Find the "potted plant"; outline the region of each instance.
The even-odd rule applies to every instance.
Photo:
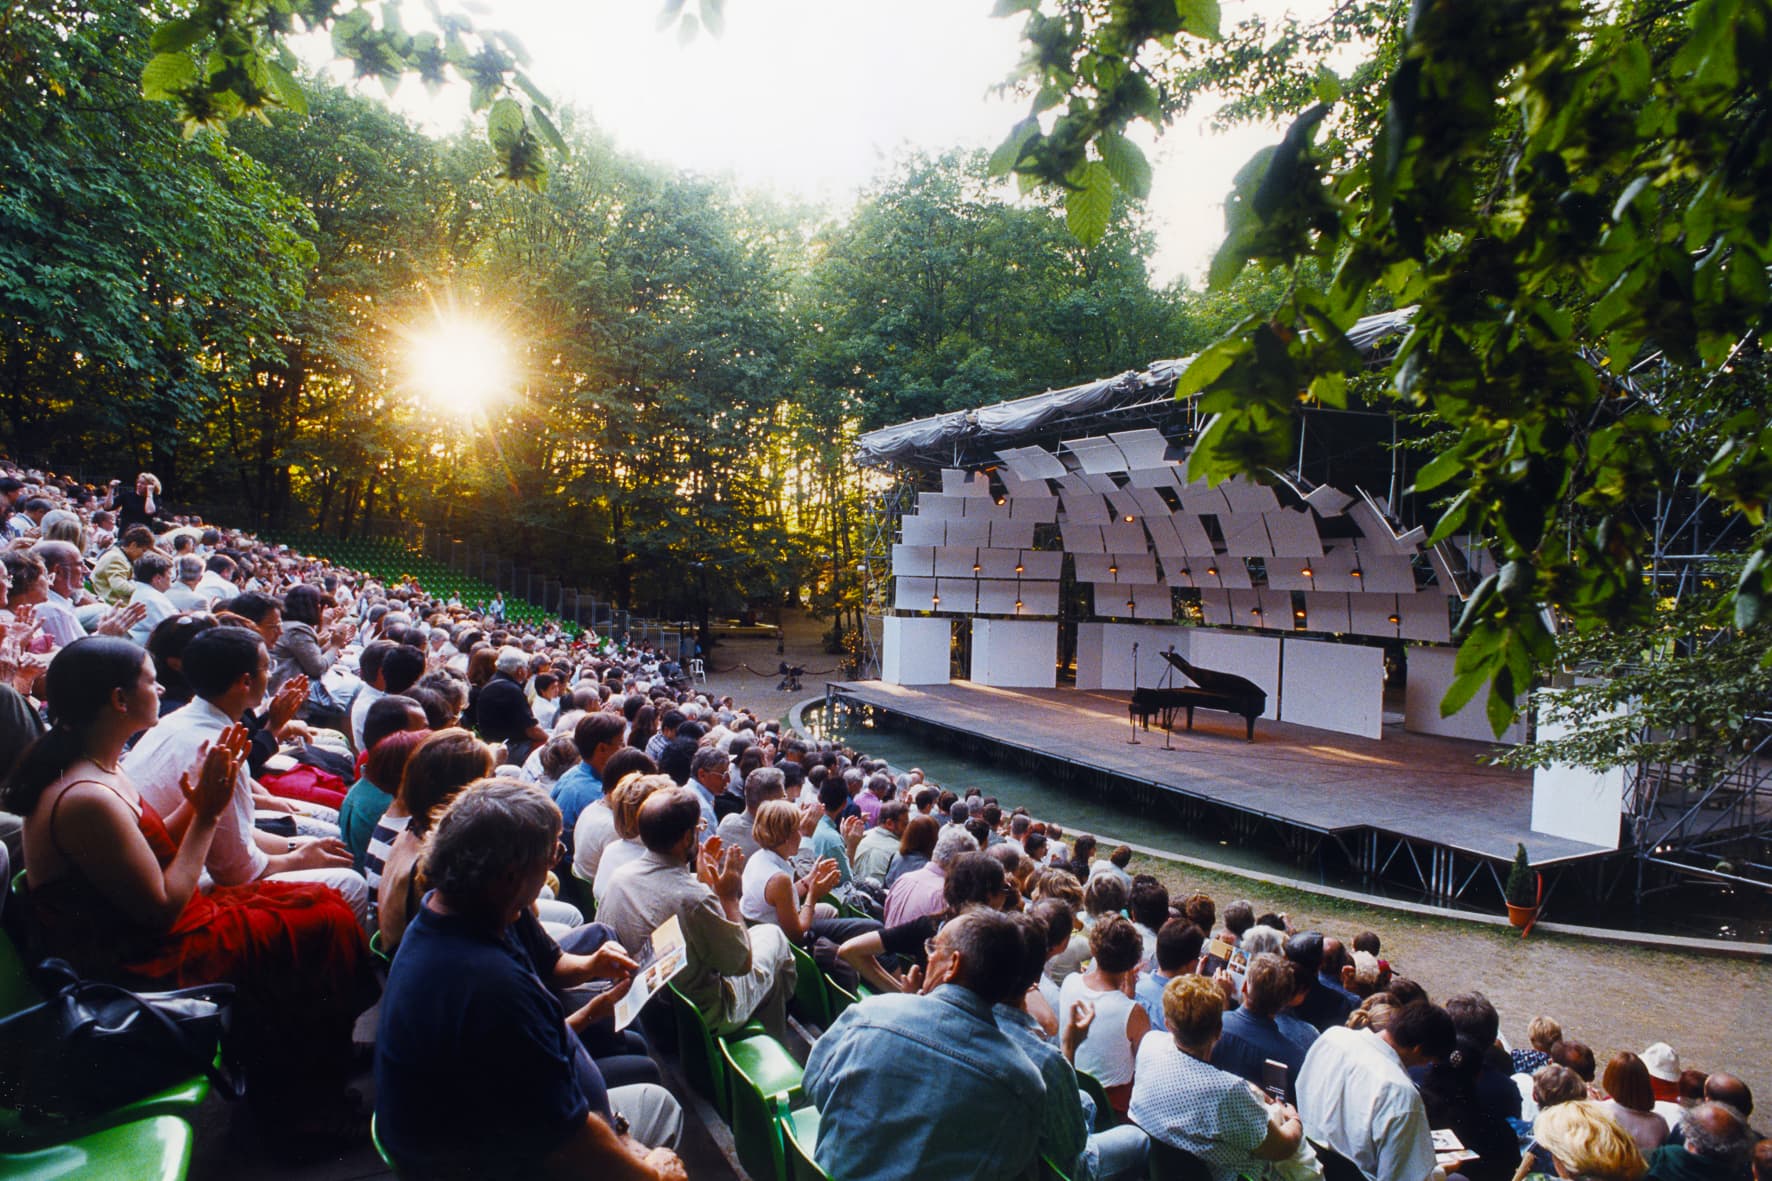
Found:
[[[1515,857],[1506,880],[1504,892],[1510,923],[1515,927],[1526,928],[1535,920],[1541,898],[1539,875],[1532,870],[1523,844],[1517,844]]]

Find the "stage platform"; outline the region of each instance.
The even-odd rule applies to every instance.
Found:
[[[1616,856],[1616,850],[1530,832],[1532,775],[1482,763],[1487,744],[1409,733],[1398,723],[1386,724],[1381,741],[1258,719],[1255,742],[1246,741],[1241,716],[1197,710],[1192,733],[1179,715],[1168,751],[1160,727],[1138,732],[1139,745],[1129,744],[1128,693],[1069,689],[1003,689],[960,682],[918,688],[865,681],[828,683],[827,696],[872,707],[928,727],[987,741],[1019,761],[1047,762],[1053,774],[1073,776],[1076,769],[1138,785],[1333,840],[1357,864],[1378,875],[1405,849],[1430,892],[1455,896],[1464,891],[1457,878],[1503,875],[1520,842],[1536,868]],[[1419,847],[1434,865],[1422,864]]]

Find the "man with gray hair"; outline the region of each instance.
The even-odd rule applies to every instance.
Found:
[[[174,582],[165,595],[179,611],[199,611],[208,609],[208,601],[195,589],[202,577],[204,570],[203,559],[191,553],[177,557],[174,566]]]
[[[635,961],[609,943],[590,956],[538,957],[537,925],[528,909],[555,858],[560,830],[560,811],[539,788],[513,780],[483,780],[464,791],[439,821],[425,856],[425,873],[433,887],[409,925],[384,993],[374,1059],[378,1138],[402,1174],[414,1176],[588,1175],[659,1179],[687,1177],[673,1150],[681,1128],[681,1109],[669,1092],[653,1084],[608,1088],[572,1028],[555,990],[602,978],[615,983],[585,1007],[593,1021],[606,1016],[631,985]]]
[[[885,910],[885,925],[894,927],[927,915],[939,913],[945,906],[944,892],[948,867],[962,854],[979,851],[978,841],[961,825],[947,825],[942,828],[929,865],[905,874],[896,881],[888,893]]]
[[[494,676],[480,689],[475,708],[476,728],[482,740],[492,744],[504,744],[506,748],[504,762],[521,766],[533,749],[546,743],[548,736],[534,717],[524,691],[529,672],[529,657],[518,647],[506,646],[500,649],[496,658]]]
[[[48,576],[47,597],[34,609],[34,618],[41,623],[43,632],[53,640],[59,649],[88,634],[74,612],[73,597],[80,592],[86,571],[79,549],[71,543],[62,541],[41,541],[29,551],[42,562]]]
[[[717,834],[726,846],[740,849],[747,858],[755,854],[760,847],[751,832],[756,815],[762,804],[771,800],[785,798],[785,777],[782,771],[773,767],[758,767],[750,772],[744,783],[744,811],[727,815],[718,823]]]
[[[1754,1138],[1742,1113],[1727,1103],[1708,1099],[1687,1110],[1682,1119],[1683,1145],[1664,1145],[1649,1155],[1647,1178],[1651,1181],[1741,1181],[1748,1176],[1754,1145]]]

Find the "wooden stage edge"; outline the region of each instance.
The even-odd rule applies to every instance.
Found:
[[[1536,867],[1615,856],[1617,850],[1530,831],[1532,776],[1479,761],[1493,748],[1487,744],[1411,733],[1395,722],[1376,740],[1259,719],[1254,742],[1245,741],[1241,716],[1198,710],[1191,733],[1179,715],[1169,751],[1156,724],[1131,745],[1127,692],[1056,689],[1004,689],[963,682],[917,687],[863,681],[827,683],[826,693],[965,738],[968,746],[997,746],[1064,779],[1081,768],[1334,838],[1345,846],[1375,845],[1381,837],[1401,838],[1495,861],[1511,861],[1518,842]]]

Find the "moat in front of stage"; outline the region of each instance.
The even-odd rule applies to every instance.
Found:
[[[1363,881],[1357,874],[1322,865],[1316,857],[1295,858],[1273,841],[1242,841],[1198,833],[1157,813],[1045,780],[1040,776],[947,749],[943,745],[896,731],[888,714],[857,718],[809,704],[801,718],[803,729],[885,760],[898,772],[920,767],[928,780],[963,794],[971,786],[997,798],[1007,811],[1020,805],[1037,817],[1060,823],[1068,835],[1086,831],[1110,846],[1108,838],[1213,863],[1231,872],[1246,871],[1339,888],[1382,898],[1425,901],[1420,893],[1395,883]],[[1763,897],[1703,883],[1675,888],[1645,901],[1640,921],[1633,921],[1628,896],[1601,907],[1579,901],[1556,901],[1546,912],[1547,920],[1681,936],[1752,942],[1772,942],[1772,909]],[[1154,729],[1146,738],[1161,743],[1160,731]],[[1453,915],[1461,908],[1444,908]]]

